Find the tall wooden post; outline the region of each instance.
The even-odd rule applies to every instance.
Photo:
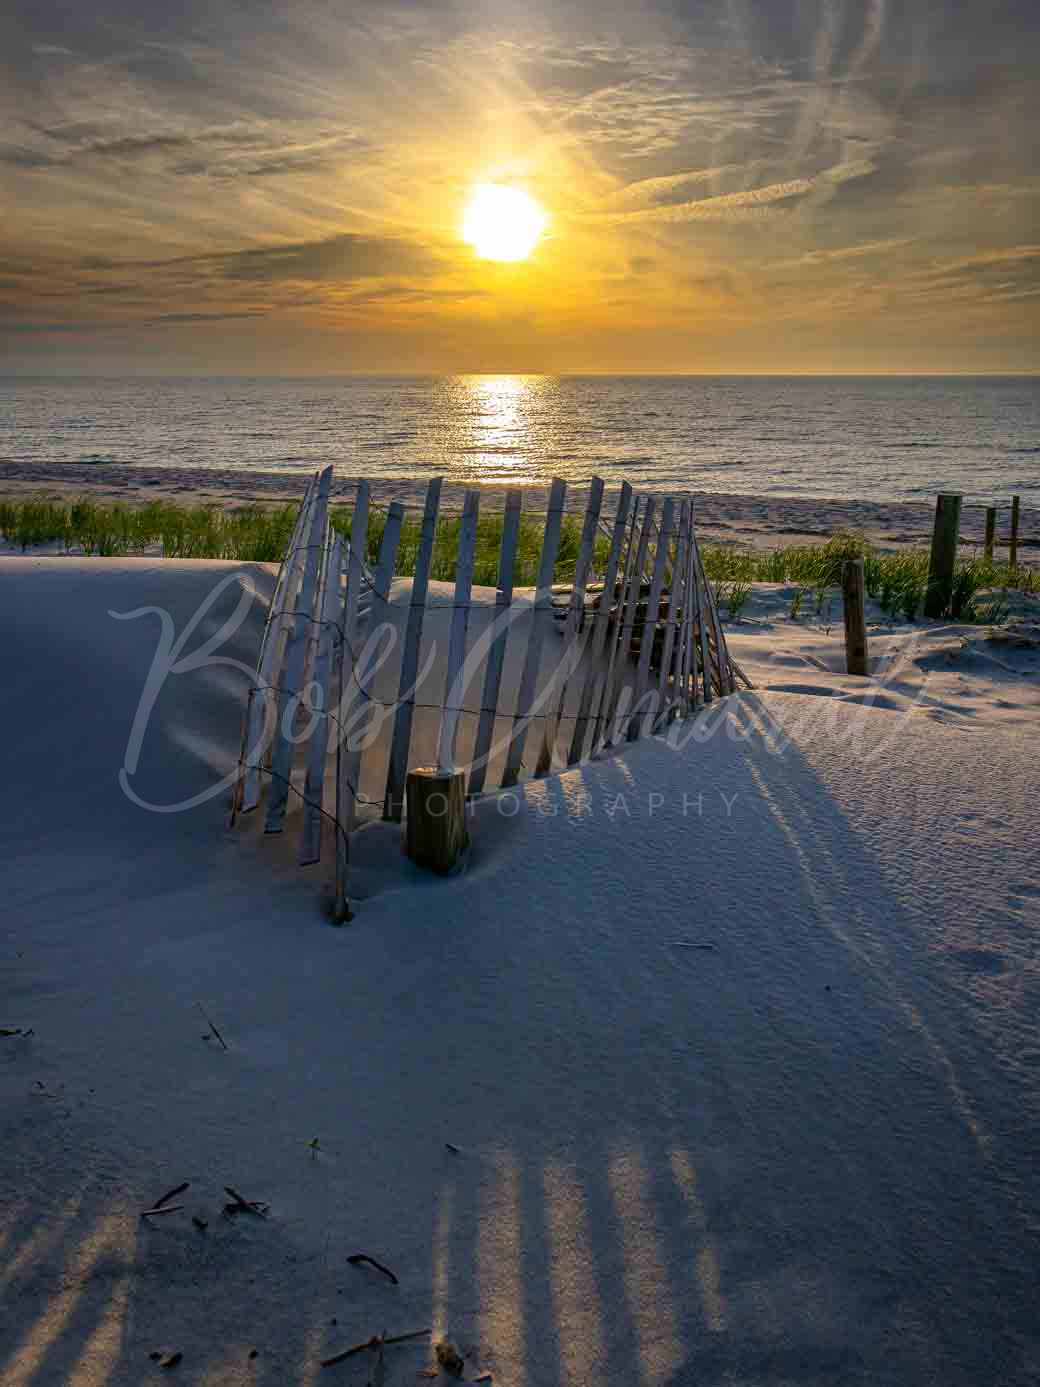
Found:
[[[985,562],[993,563],[997,512],[996,507],[986,507],[984,551]]]
[[[845,560],[842,570],[842,580],[847,671],[850,675],[867,676],[869,672],[865,618],[865,567],[863,559]]]
[[[1017,556],[1020,512],[1020,498],[1017,494],[1012,497],[1011,520],[1011,529],[1009,547],[1009,567],[1013,572],[1017,567]]]
[[[962,496],[958,494],[939,494],[937,500],[927,586],[924,602],[924,615],[928,618],[939,618],[946,612],[950,601],[959,537]]]

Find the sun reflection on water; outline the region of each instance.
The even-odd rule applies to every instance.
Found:
[[[454,451],[465,456],[457,468],[460,478],[494,484],[524,485],[539,481],[544,470],[537,459],[544,455],[547,429],[552,427],[546,409],[554,378],[537,375],[456,376],[451,383],[458,396],[460,422],[452,442]]]

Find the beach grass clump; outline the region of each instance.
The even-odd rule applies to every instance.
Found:
[[[863,558],[866,590],[890,618],[915,621],[922,610],[928,583],[929,553],[924,547],[887,553],[876,548],[863,536],[849,531],[840,531],[824,544],[783,546],[768,552],[740,551],[724,546],[704,546],[701,551],[705,572],[724,602],[729,583],[764,582],[795,585],[791,606],[792,620],[799,617],[806,595],[815,590],[820,608],[825,590],[839,587],[843,563],[848,559]],[[996,563],[977,554],[958,562],[945,615],[955,621],[992,620],[989,609],[980,607],[975,596],[984,590],[1040,592],[1040,571]],[[985,609],[986,617],[975,615]]]
[[[249,506],[230,511],[213,506],[184,506],[168,502],[154,502],[138,507],[81,500],[68,504],[36,500],[0,502],[0,537],[24,550],[55,545],[66,551],[77,549],[94,556],[115,556],[146,552],[157,547],[170,558],[219,558],[242,561],[279,561],[291,531],[297,509],[294,504],[272,509]]]

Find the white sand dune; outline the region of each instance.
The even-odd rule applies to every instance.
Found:
[[[377,824],[356,836],[356,922],[337,931],[321,919],[316,881],[253,833],[227,836],[219,797],[183,814],[148,814],[124,797],[117,778],[155,646],[158,617],[117,622],[107,614],[157,603],[181,626],[220,578],[243,570],[269,593],[271,570],[211,562],[0,560],[4,801],[1,1025],[34,1033],[0,1038],[0,1380],[7,1386],[138,1384],[160,1378],[199,1385],[367,1382],[365,1355],[322,1370],[321,1357],[382,1330],[447,1332],[467,1353],[467,1378],[487,1369],[507,1387],[603,1383],[663,1387],[715,1384],[1030,1384],[1040,1376],[1037,1167],[1040,874],[1035,850],[1036,752],[1033,652],[1000,653],[1011,674],[939,669],[935,706],[916,704],[928,651],[871,708],[834,669],[835,638],[769,619],[737,629],[732,647],[760,687],[717,708],[680,750],[659,738],[479,806],[470,869],[456,880],[429,879],[401,858],[397,831]],[[198,793],[234,766],[244,676],[227,666],[177,675],[162,689],[132,784],[141,798],[166,803]],[[431,1356],[424,1343],[387,1350],[389,1384],[412,1382]],[[269,1218],[221,1215],[225,1184],[270,1204]],[[185,1179],[184,1212],[142,1221],[138,1212]],[[260,604],[224,653],[255,656]],[[345,1260],[360,1251],[390,1266],[400,1285]],[[157,1349],[185,1355],[168,1374],[148,1358]],[[231,591],[197,639],[215,632],[235,599]],[[200,1001],[227,1042],[204,1039]]]

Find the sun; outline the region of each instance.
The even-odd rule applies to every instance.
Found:
[[[546,214],[529,195],[518,189],[498,184],[486,183],[475,187],[465,210],[462,226],[462,237],[480,257],[503,262],[516,262],[528,258],[537,243],[548,220]]]

